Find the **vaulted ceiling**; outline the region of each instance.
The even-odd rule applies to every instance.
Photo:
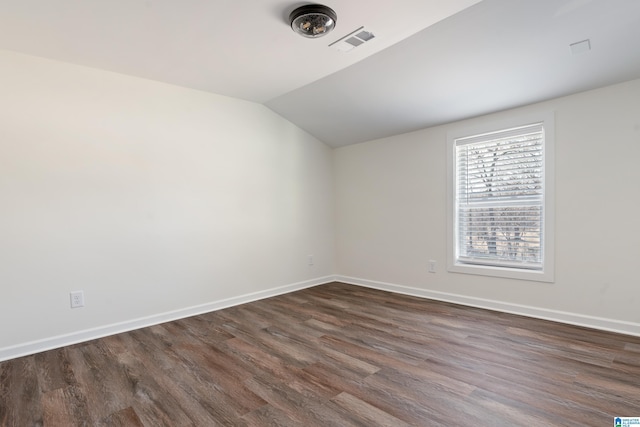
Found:
[[[523,105],[640,77],[640,0],[328,0],[324,3],[338,12],[336,31],[318,39],[305,39],[293,33],[286,18],[293,9],[307,3],[275,0],[3,0],[0,4],[0,48],[159,81],[261,103],[334,147],[352,144]],[[376,38],[348,52],[342,52],[329,45],[363,25]]]

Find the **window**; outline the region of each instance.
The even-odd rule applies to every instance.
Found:
[[[449,238],[451,245],[448,267],[449,271],[545,281],[553,281],[553,252],[552,159],[551,155],[553,126],[551,118],[544,119],[494,130],[474,132],[462,132],[449,136],[450,204],[450,223]]]

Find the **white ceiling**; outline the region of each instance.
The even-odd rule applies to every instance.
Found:
[[[287,15],[303,2],[271,0],[0,0],[0,48],[160,81],[262,103],[332,146],[341,146],[418,129],[640,77],[640,0],[326,0],[338,15],[336,31],[316,40],[301,38],[288,28]],[[327,45],[363,25],[377,37],[346,54]],[[592,51],[572,56],[569,44],[589,38]]]
[[[289,26],[288,15],[295,8],[306,3],[290,0],[0,0],[0,48],[151,79],[262,103],[335,72],[479,1],[475,0],[369,0],[365,1],[329,0],[325,3],[338,13],[336,30],[321,39],[306,39],[294,33]],[[347,54],[328,47],[330,43],[366,24],[379,36],[377,41]]]

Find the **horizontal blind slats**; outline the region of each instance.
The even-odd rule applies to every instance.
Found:
[[[518,128],[456,140],[456,188],[459,260],[488,265],[525,265],[529,268],[539,268],[542,257],[542,204],[544,193],[543,161],[544,153],[544,130],[540,124]]]
[[[494,146],[488,146],[478,147],[474,145],[459,147],[461,151],[466,152],[468,156],[479,159],[488,161],[493,160],[505,160],[508,156],[519,157],[523,157],[540,155],[542,151],[541,141],[536,141],[532,144],[531,140],[527,146],[518,146],[514,145],[502,146],[498,145]]]

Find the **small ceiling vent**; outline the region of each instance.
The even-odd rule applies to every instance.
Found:
[[[578,55],[584,53],[585,53],[591,50],[591,47],[590,40],[588,39],[582,41],[570,44],[571,53],[574,55]]]
[[[371,32],[365,29],[365,27],[360,27],[342,38],[330,44],[329,47],[333,47],[342,52],[347,52],[365,43],[370,41],[375,38],[375,35]]]

